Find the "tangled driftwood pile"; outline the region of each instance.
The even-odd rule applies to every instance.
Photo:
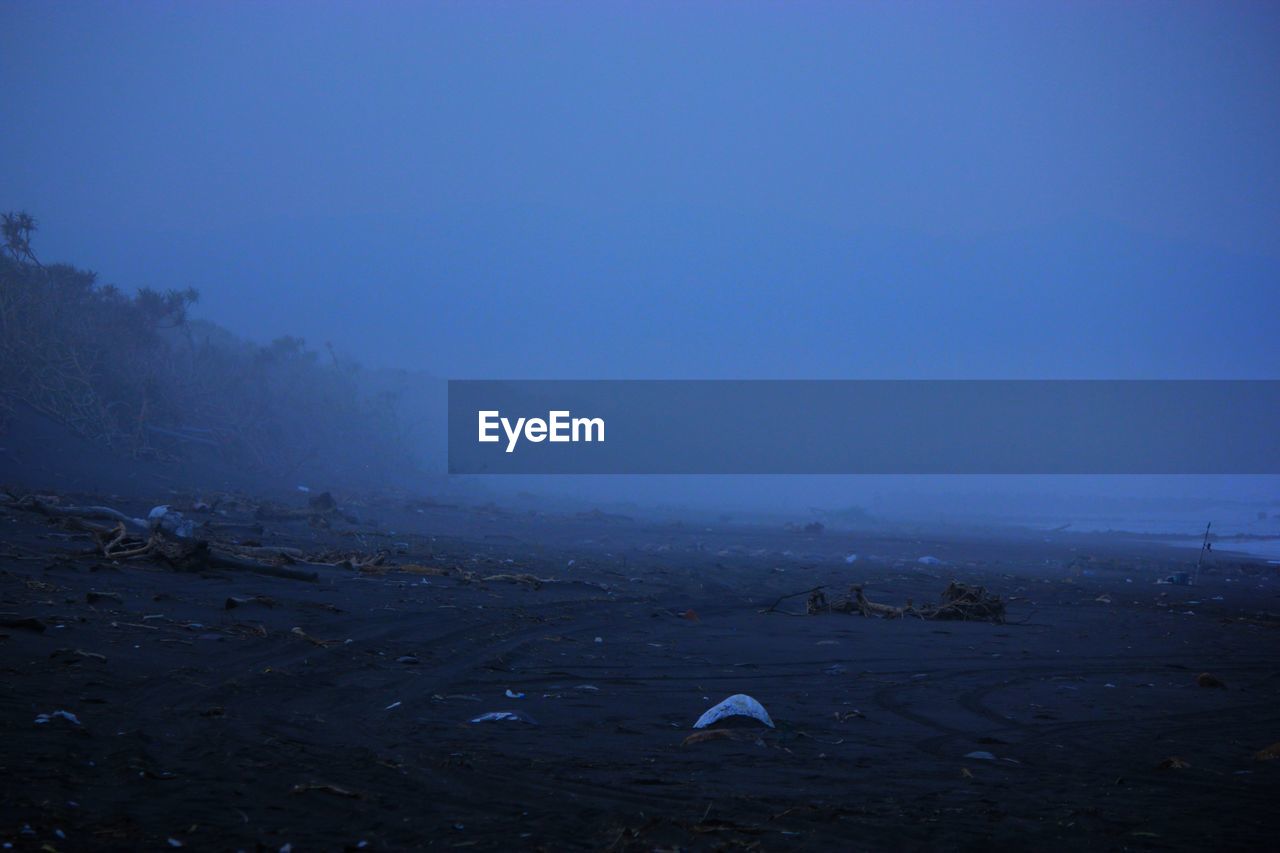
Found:
[[[318,572],[292,567],[330,565],[298,558],[296,549],[264,549],[192,536],[181,536],[167,530],[155,519],[134,518],[110,507],[61,505],[50,499],[32,496],[18,498],[0,493],[0,504],[8,508],[39,514],[55,520],[68,529],[88,535],[94,544],[93,553],[115,560],[151,559],[178,571],[201,571],[213,569],[238,570],[302,581],[317,581]],[[109,524],[93,523],[106,520]]]
[[[987,592],[985,588],[952,581],[943,591],[939,603],[916,607],[909,599],[904,608],[870,601],[866,596],[861,585],[853,585],[848,596],[829,601],[821,588],[810,591],[805,611],[810,615],[829,613],[857,614],[883,618],[898,618],[911,617],[934,620],[954,620],[1004,623],[1006,614],[1006,604],[1000,596]]]

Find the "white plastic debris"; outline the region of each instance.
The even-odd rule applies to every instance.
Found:
[[[506,689],[505,694],[508,698],[516,699],[520,699],[525,698],[526,693],[520,692],[515,692],[510,689]]]
[[[918,558],[917,563],[925,565],[939,565],[943,564],[943,561],[931,555],[927,555]]]
[[[297,487],[297,491],[304,493],[308,493],[312,490],[308,486],[299,484]]]
[[[34,719],[35,724],[47,724],[55,719],[63,719],[77,726],[82,726],[81,722],[75,714],[64,710],[57,710],[49,714],[40,714]]]
[[[995,761],[996,757],[991,752],[985,751],[974,751],[967,754],[963,757],[978,760]]]
[[[171,509],[169,505],[160,505],[153,508],[148,514],[147,525],[151,530],[159,530],[170,533],[180,538],[191,538],[194,534],[195,525],[193,521],[185,519],[182,513]]]
[[[501,722],[505,721],[516,722],[521,722],[536,725],[536,721],[526,714],[516,711],[498,711],[485,713],[471,719],[470,722],[474,724],[486,722]]]
[[[765,708],[754,698],[745,694],[735,694],[709,709],[695,723],[693,728],[698,729],[704,728],[726,718],[736,716],[743,716],[753,718],[763,723],[770,728],[774,728],[774,724]]]
[[[844,559],[846,564],[852,564],[856,562],[859,556],[855,553],[852,553],[847,555]]]
[[[401,706],[401,701],[396,701],[383,708],[388,711],[395,709]]]

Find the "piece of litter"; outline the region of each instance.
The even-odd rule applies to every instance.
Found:
[[[75,714],[64,710],[57,710],[49,714],[41,714],[36,717],[34,721],[37,724],[46,724],[55,719],[61,718],[77,726],[82,726],[81,722]]]
[[[933,556],[926,555],[918,558],[917,563],[925,565],[941,565],[943,561]]]
[[[987,751],[973,751],[963,756],[966,758],[980,760],[993,761],[997,759],[995,755]]]
[[[706,711],[695,723],[693,728],[698,729],[704,728],[728,717],[742,716],[756,719],[771,728],[776,727],[764,707],[754,698],[745,694],[734,694]]]
[[[859,556],[855,553],[850,553],[844,559],[845,564],[852,564],[856,562]]]
[[[190,538],[194,535],[195,525],[193,521],[185,519],[182,513],[171,509],[169,505],[160,505],[151,509],[147,518],[147,526],[153,531],[162,531],[173,534],[181,538]]]
[[[510,689],[505,690],[505,694],[508,698],[519,699],[525,698],[526,694],[522,692],[518,693],[514,692]]]
[[[518,711],[498,711],[496,712],[489,712],[475,717],[470,720],[472,724],[487,722],[499,722],[504,721],[517,722],[521,722],[533,725],[537,725],[536,721],[528,715]]]
[[[173,848],[180,848],[184,846],[183,842],[175,838],[170,837],[167,840],[168,845]]]
[[[384,711],[385,710],[392,710],[397,708],[401,706],[401,701],[396,701],[385,707]]]
[[[603,641],[602,637],[598,636],[594,638],[594,643],[598,644],[602,644],[604,642]]]

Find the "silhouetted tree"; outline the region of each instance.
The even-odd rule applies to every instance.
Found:
[[[34,263],[37,267],[42,266],[31,249],[31,236],[37,229],[37,224],[33,217],[24,212],[3,213],[0,229],[4,242],[4,248],[16,261]]]

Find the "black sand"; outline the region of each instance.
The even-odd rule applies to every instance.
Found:
[[[1198,587],[1155,585],[1156,578],[1187,565],[1186,553],[1148,544],[1069,535],[931,538],[799,533],[751,527],[679,527],[604,517],[545,517],[477,509],[409,507],[388,502],[355,510],[379,523],[265,522],[263,544],[368,553],[387,548],[391,561],[450,574],[330,568],[313,584],[235,572],[178,573],[154,563],[79,556],[92,542],[30,512],[0,510],[0,635],[1,839],[20,849],[282,849],[595,849],[1266,849],[1279,828],[1280,762],[1254,759],[1280,737],[1280,587],[1274,567],[1223,559]],[[1009,625],[760,613],[780,596],[822,584],[835,595],[862,581],[871,599],[892,604],[932,602],[952,578],[984,585],[1009,599]],[[778,729],[684,746],[694,720],[715,702],[741,691],[764,703]],[[468,723],[477,714],[520,710],[537,722]],[[529,573],[552,583],[479,579]],[[34,721],[59,709],[79,720]],[[227,609],[227,598],[267,597]],[[1203,671],[1226,685],[1198,686]],[[802,613],[803,595],[781,605]],[[38,618],[43,632],[12,622]]]

